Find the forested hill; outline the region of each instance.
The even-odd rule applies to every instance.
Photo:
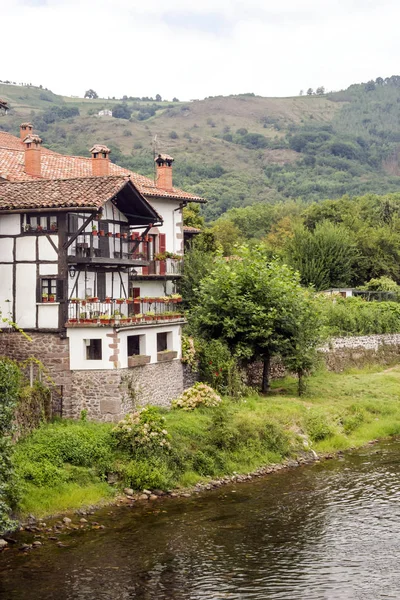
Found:
[[[103,142],[109,145],[115,162],[148,176],[153,177],[153,141],[156,135],[157,151],[166,151],[175,157],[174,184],[209,198],[209,202],[205,209],[207,219],[212,220],[230,208],[262,201],[271,202],[288,198],[299,198],[310,201],[339,197],[345,194],[384,193],[398,190],[400,186],[399,150],[400,146],[400,76],[350,86],[344,91],[322,95],[310,95],[287,98],[264,98],[248,94],[226,97],[217,97],[185,103],[134,99],[112,100],[63,97],[37,87],[0,84],[0,97],[8,100],[11,107],[9,114],[0,120],[0,128],[17,134],[21,120],[31,120],[46,146],[62,153],[86,155],[93,142]],[[111,109],[119,118],[97,116],[102,108]]]

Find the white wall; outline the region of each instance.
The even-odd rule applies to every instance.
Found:
[[[92,370],[105,369],[110,370],[116,368],[113,362],[109,360],[114,353],[114,349],[108,347],[114,340],[106,335],[114,332],[113,328],[104,327],[100,328],[90,327],[74,328],[67,329],[67,336],[70,341],[70,366],[71,370]],[[150,363],[157,363],[157,333],[161,333],[166,332],[171,334],[171,350],[178,351],[177,360],[181,359],[181,325],[174,324],[159,326],[135,326],[130,328],[126,327],[118,331],[119,345],[118,368],[128,368],[127,339],[129,335],[145,335],[144,341],[140,351],[151,357]],[[102,339],[102,360],[86,360],[86,352],[85,339]]]
[[[2,314],[2,316],[7,318],[12,319],[12,292],[13,270],[13,264],[7,265],[0,265],[0,311]],[[0,323],[0,327],[7,327],[6,323]]]
[[[179,239],[175,236],[178,234],[183,234],[182,223],[182,215],[181,211],[175,209],[179,208],[180,201],[168,200],[149,198],[149,202],[162,217],[164,222],[162,227],[158,227],[160,233],[166,233],[166,250],[170,252],[179,253],[181,252],[183,239]],[[181,226],[177,224],[181,222]]]
[[[58,328],[59,303],[57,302],[52,303],[48,303],[38,304],[38,328]]]
[[[58,257],[57,253],[54,249],[47,237],[39,236],[39,260],[57,261]],[[58,235],[51,235],[50,237],[57,248],[58,246]]]
[[[16,238],[16,261],[36,261],[36,236],[26,236],[22,237]]]
[[[162,281],[158,280],[153,281],[149,280],[138,280],[133,282],[133,287],[137,287],[140,288],[140,296],[158,297],[166,295],[164,291],[164,286]]]
[[[10,237],[11,238],[1,238],[0,241],[0,258],[1,262],[13,262],[13,251],[14,239]]]
[[[21,222],[19,214],[12,214],[8,215],[0,215],[0,235],[17,235],[21,233]]]
[[[16,264],[16,322],[19,327],[26,328],[34,328],[36,325],[36,264],[23,264]],[[18,238],[21,239],[29,239],[27,238]]]

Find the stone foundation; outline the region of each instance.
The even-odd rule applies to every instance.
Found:
[[[128,369],[72,371],[73,418],[78,418],[82,410],[87,410],[89,418],[99,421],[117,421],[137,407],[149,404],[160,406],[169,407],[171,400],[179,396],[183,390],[183,369],[180,360],[175,360],[170,362],[151,364]]]

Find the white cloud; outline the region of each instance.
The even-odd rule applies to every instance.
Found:
[[[1,67],[0,78],[41,84],[58,93],[82,95],[88,87],[96,89],[100,95],[109,96],[161,94],[165,98],[178,97],[182,99],[252,91],[261,95],[294,95],[301,89],[323,85],[328,89],[340,89],[352,83],[397,73],[400,44],[397,31],[400,8],[394,0],[382,0],[379,4],[373,0],[303,0],[300,9],[298,0],[283,0],[278,4],[269,0],[205,0],[192,6],[185,0],[154,1],[149,3],[133,0],[23,0],[8,0],[2,11],[1,28],[2,47],[5,52]]]

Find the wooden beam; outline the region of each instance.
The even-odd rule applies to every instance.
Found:
[[[64,243],[63,248],[64,250],[68,249],[71,245],[84,230],[86,227],[93,219],[94,214],[91,214],[85,221],[81,227]]]

